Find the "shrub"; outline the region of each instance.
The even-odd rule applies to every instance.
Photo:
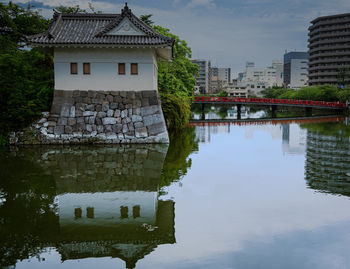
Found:
[[[163,111],[167,126],[168,130],[178,130],[183,128],[187,123],[190,117],[191,112],[189,99],[171,94],[163,93],[160,94],[162,105]]]

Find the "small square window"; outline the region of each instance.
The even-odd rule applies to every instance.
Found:
[[[75,207],[74,212],[75,219],[78,219],[82,217],[82,209],[80,208],[76,208]]]
[[[90,63],[83,63],[83,74],[88,75],[90,75]]]
[[[137,218],[140,217],[140,205],[135,205],[137,206],[133,206],[133,218]]]
[[[94,217],[94,208],[92,207],[87,207],[86,212],[87,210],[87,215],[86,213],[87,218],[89,218],[93,219]]]
[[[131,63],[131,75],[138,75],[138,64],[136,63]]]
[[[126,74],[125,69],[125,63],[119,63],[118,66],[118,74],[121,75],[125,75]]]
[[[76,74],[74,75],[78,74],[78,67],[77,63],[72,63],[71,62],[70,67],[71,74]]]
[[[121,206],[120,209],[120,214],[122,219],[128,218],[128,207],[126,206]]]

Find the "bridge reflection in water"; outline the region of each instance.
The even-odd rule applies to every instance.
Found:
[[[15,264],[17,259],[24,259],[32,255],[41,248],[55,246],[61,257],[62,261],[92,257],[116,257],[125,261],[127,268],[134,268],[138,260],[150,253],[160,244],[175,244],[174,211],[174,202],[170,200],[164,201],[159,199],[160,178],[168,147],[160,145],[148,146],[139,146],[101,147],[80,147],[32,148],[11,153],[17,156],[5,157],[5,164],[8,169],[14,168],[7,174],[2,174],[9,180],[16,178],[18,183],[27,176],[33,178],[32,186],[34,194],[26,194],[23,201],[18,202],[18,193],[11,194],[11,187],[3,187],[3,194],[5,202],[0,205],[2,216],[12,226],[1,224],[2,231],[3,251],[7,251],[8,257],[2,256],[2,265]],[[18,219],[21,214],[27,215],[26,209],[36,203],[41,204],[32,211],[42,211],[34,216],[33,212],[26,217],[31,219],[27,225]],[[21,158],[31,156],[26,166],[21,161],[21,169],[10,162],[12,157]],[[45,182],[43,187],[36,186],[38,180]],[[37,165],[35,170],[29,168]],[[37,238],[37,240],[27,239],[28,238]],[[18,240],[14,243],[16,235]]]

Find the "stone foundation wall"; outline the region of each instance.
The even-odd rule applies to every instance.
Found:
[[[10,144],[70,144],[93,143],[169,143],[168,135],[159,97],[157,91],[144,91],[140,92],[128,91],[110,91],[106,92],[98,91],[71,91],[55,90],[53,103],[50,113],[46,112],[41,119],[24,131],[11,134],[10,139]]]

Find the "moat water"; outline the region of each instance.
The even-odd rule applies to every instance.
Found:
[[[34,147],[2,149],[0,156],[0,267],[9,268],[240,268],[348,268],[350,263],[350,129],[345,118],[331,117],[326,119],[310,121],[252,123],[245,125],[222,123],[189,127],[179,134],[172,134],[171,145]]]

